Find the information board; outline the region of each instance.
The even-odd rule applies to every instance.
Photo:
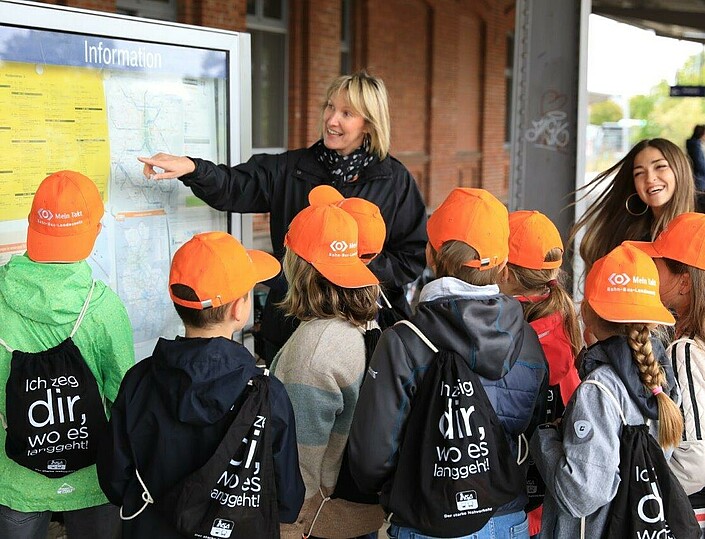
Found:
[[[96,277],[110,285],[122,297],[133,325],[137,359],[148,356],[159,336],[171,337],[184,331],[168,297],[167,283],[170,261],[175,250],[197,232],[226,229],[242,240],[245,229],[240,216],[230,217],[205,205],[177,180],[153,181],[145,179],[137,157],[162,152],[199,157],[223,163],[243,161],[250,153],[249,35],[33,3],[0,1],[0,148],[0,264],[25,251],[27,217],[37,185],[52,172],[68,168],[83,173],[97,184],[106,206],[103,228],[89,261]]]

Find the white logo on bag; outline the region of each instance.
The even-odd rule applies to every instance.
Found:
[[[234,522],[224,519],[218,518],[214,520],[212,528],[210,533],[215,537],[224,538],[229,538],[231,535],[234,528]]]
[[[631,282],[630,277],[625,273],[620,274],[612,273],[608,278],[609,283],[616,286],[625,286]]]
[[[76,489],[70,485],[66,483],[63,483],[59,489],[57,490],[57,494],[69,494],[71,493]]]
[[[476,491],[471,490],[469,491],[462,491],[456,493],[456,504],[459,511],[473,510],[477,508],[478,504]]]
[[[66,468],[66,461],[64,460],[50,460],[47,464],[47,469],[50,470],[65,470]]]

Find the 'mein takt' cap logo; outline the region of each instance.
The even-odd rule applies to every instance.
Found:
[[[46,220],[48,221],[53,219],[53,214],[50,210],[42,208],[41,208],[37,210],[37,213],[40,219]]]
[[[608,278],[609,283],[616,286],[624,286],[628,285],[631,281],[630,277],[625,273],[618,274],[613,272]]]
[[[348,246],[347,242],[340,240],[335,240],[331,242],[330,247],[333,252],[343,252],[347,250]]]

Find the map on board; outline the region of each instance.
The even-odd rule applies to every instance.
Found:
[[[173,337],[184,332],[167,292],[170,261],[176,249],[198,232],[227,229],[226,216],[201,203],[179,180],[152,181],[144,178],[138,157],[163,152],[223,161],[226,144],[225,96],[226,53],[219,51],[188,49],[172,45],[138,43],[62,33],[0,26],[0,143],[4,150],[0,155],[0,264],[25,251],[27,216],[36,187],[49,173],[64,169],[76,170],[93,179],[101,192],[106,208],[102,231],[88,261],[96,278],[104,281],[122,298],[133,326],[137,360],[150,354],[158,336]],[[149,69],[146,61],[106,66],[85,65],[87,60],[119,58],[103,54],[105,50],[126,51],[125,58],[149,58],[153,68]]]

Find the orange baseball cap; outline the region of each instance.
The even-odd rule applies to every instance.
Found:
[[[178,249],[173,258],[169,278],[169,293],[173,302],[186,307],[200,310],[225,305],[243,296],[251,290],[255,284],[269,279],[277,275],[282,268],[276,258],[262,251],[245,249],[237,239],[224,232],[217,231],[197,234]],[[171,288],[175,283],[191,287],[198,297],[198,301],[184,300],[174,295]]]
[[[605,320],[621,323],[653,323],[671,325],[675,323],[674,317],[660,301],[659,290],[659,276],[654,262],[647,254],[633,246],[625,243],[617,247],[605,256],[596,261],[585,279],[585,298],[596,313]]]
[[[346,288],[359,288],[379,284],[378,280],[359,258],[357,245],[358,229],[355,219],[344,210],[333,205],[310,206],[302,210],[292,221],[284,243],[299,256],[314,266],[326,279],[339,286]]]
[[[557,248],[563,251],[564,247],[559,233],[554,224],[543,214],[537,211],[516,211],[509,214],[509,249],[508,262],[517,266],[536,270],[560,268],[563,259],[547,262],[545,258],[548,252]]]
[[[37,262],[74,262],[86,259],[90,255],[101,228],[100,222],[104,213],[104,205],[97,187],[92,180],[77,172],[65,170],[48,175],[41,183],[34,196],[31,209],[28,218],[29,226],[27,234],[27,253],[29,258]]]
[[[705,270],[705,214],[691,212],[681,214],[674,218],[653,242],[626,242],[640,249],[653,258],[668,258],[701,269]]]
[[[508,257],[509,226],[507,209],[501,202],[486,190],[474,188],[455,188],[428,220],[427,229],[429,241],[437,252],[445,242],[452,240],[462,241],[476,250],[481,259],[468,261],[464,265],[485,270],[502,264]]]
[[[311,206],[335,205],[343,209],[354,218],[358,226],[358,252],[360,257],[379,254],[382,250],[386,237],[386,228],[384,220],[377,205],[364,199],[355,197],[344,198],[340,192],[330,185],[319,185],[310,191],[308,198]]]

